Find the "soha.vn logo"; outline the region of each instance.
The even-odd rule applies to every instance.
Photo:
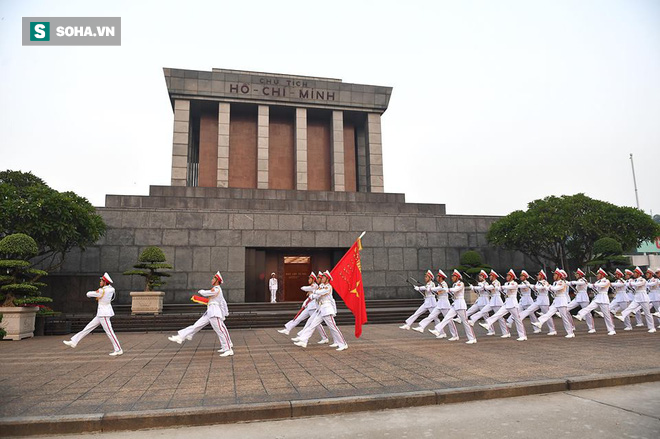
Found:
[[[30,22],[30,41],[50,41],[50,22]]]

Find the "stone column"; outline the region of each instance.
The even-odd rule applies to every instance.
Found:
[[[171,186],[186,186],[187,180],[188,154],[190,130],[190,101],[177,99],[174,103],[173,151],[172,156]]]
[[[357,160],[357,187],[359,192],[369,192],[368,177],[368,160],[366,138],[366,131],[365,124],[360,123],[356,125],[356,138]]]
[[[307,190],[308,186],[307,163],[307,113],[305,108],[296,108],[296,117],[295,128],[296,132],[295,143],[296,167],[296,190]]]
[[[368,163],[369,168],[368,171],[370,192],[384,192],[383,166],[382,157],[381,119],[380,114],[374,113],[369,113],[367,121],[367,141],[369,158]]]
[[[268,173],[269,171],[269,107],[265,105],[258,105],[258,123],[257,166],[258,164],[257,173],[257,188],[262,189],[268,189],[269,179]]]
[[[344,152],[343,111],[333,111],[332,118],[332,163],[331,167],[332,183],[332,191],[345,191],[345,169]]]
[[[230,123],[230,104],[221,102],[219,103],[218,118],[218,137],[217,182],[217,187],[228,187],[229,179],[229,145]]]

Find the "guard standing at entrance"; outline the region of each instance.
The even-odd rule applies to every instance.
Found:
[[[269,280],[270,299],[270,303],[276,303],[276,298],[278,286],[278,282],[276,276],[275,272],[271,273],[271,277]]]

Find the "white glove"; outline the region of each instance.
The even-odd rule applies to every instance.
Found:
[[[419,286],[414,286],[414,289],[419,292]]]

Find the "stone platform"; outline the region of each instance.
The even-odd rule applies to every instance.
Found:
[[[306,349],[294,346],[289,338],[271,329],[235,330],[231,332],[236,356],[225,358],[218,357],[219,343],[214,333],[205,330],[190,342],[180,345],[167,341],[167,333],[119,333],[125,355],[115,358],[109,357],[110,343],[104,334],[91,334],[74,349],[62,345],[63,336],[40,337],[19,342],[0,342],[0,357],[5,365],[0,371],[0,435],[148,428],[176,424],[186,425],[284,417],[429,404],[564,390],[570,388],[623,384],[660,379],[660,336],[638,329],[607,337],[601,320],[597,320],[598,333],[587,335],[584,324],[578,322],[577,338],[571,339],[530,334],[527,342],[488,337],[479,329],[477,345],[438,340],[430,335],[401,330],[395,325],[367,325],[361,339],[354,339],[352,326],[341,326],[351,348],[339,353],[325,345],[316,345],[316,335]]]

